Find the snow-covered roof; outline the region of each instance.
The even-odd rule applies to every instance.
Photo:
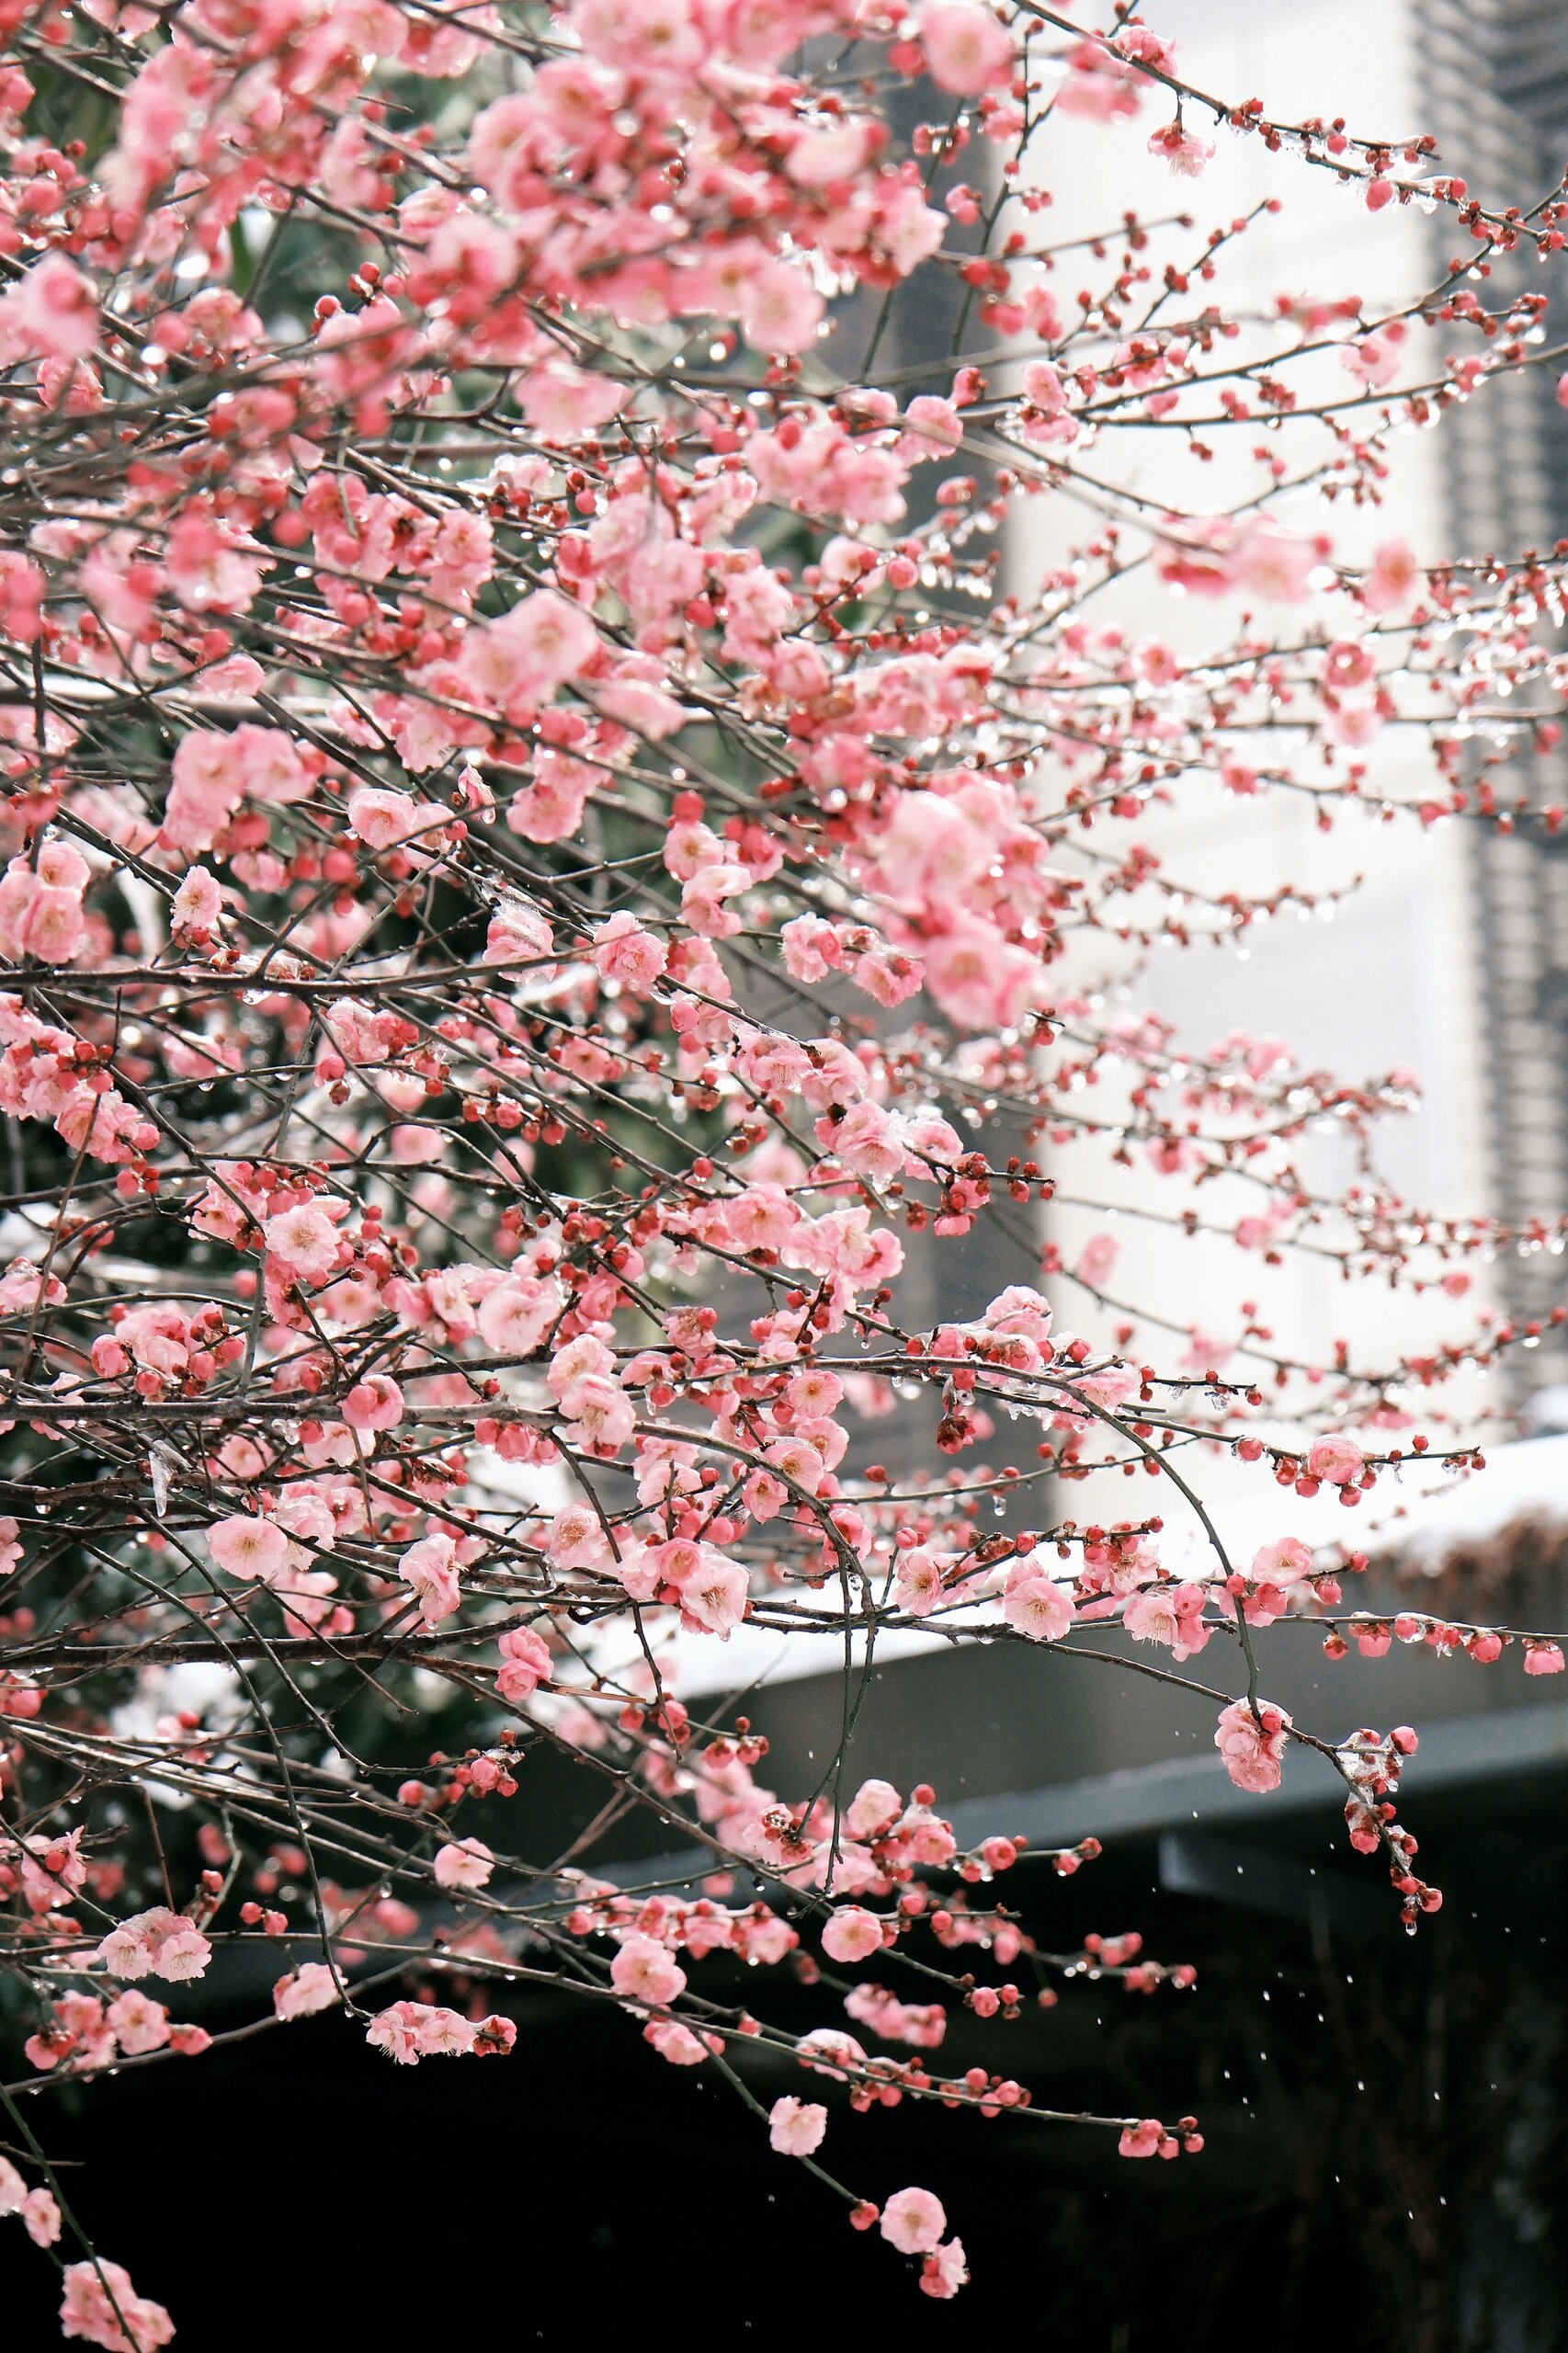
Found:
[[[1245,1567],[1262,1544],[1290,1534],[1317,1547],[1346,1540],[1372,1556],[1400,1556],[1434,1574],[1455,1548],[1491,1537],[1526,1516],[1568,1524],[1568,1435],[1555,1435],[1502,1446],[1486,1453],[1484,1470],[1457,1478],[1446,1466],[1412,1463],[1391,1482],[1386,1474],[1358,1509],[1347,1509],[1331,1491],[1308,1500],[1270,1488],[1213,1506],[1210,1516],[1233,1564]],[[845,1648],[841,1634],[786,1635],[747,1624],[722,1643],[710,1636],[681,1633],[674,1642],[675,1688],[687,1696],[734,1692],[752,1686],[836,1672],[844,1666]],[[1198,1570],[1213,1562],[1210,1541],[1198,1518],[1179,1498],[1163,1497],[1161,1554],[1173,1567]],[[944,1636],[925,1627],[880,1633],[874,1652],[878,1664],[944,1648]],[[831,1587],[817,1597],[821,1607],[832,1608]],[[856,1636],[856,1658],[864,1656],[864,1637]]]

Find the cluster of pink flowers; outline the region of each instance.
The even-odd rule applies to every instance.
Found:
[[[405,1999],[396,2002],[374,2017],[366,2031],[366,2041],[399,2065],[415,2065],[426,2057],[457,2055],[505,2055],[514,2048],[517,2031],[514,2020],[495,2013],[473,2020],[450,2008]]]
[[[397,2063],[509,2051],[516,2025],[483,2006],[543,1949],[629,2040],[718,2078],[759,2040],[813,2078],[768,2112],[770,2145],[830,2180],[942,2301],[968,2278],[940,2199],[911,2188],[877,2205],[838,2181],[835,2116],[924,2100],[1021,2119],[1027,2087],[977,2065],[944,2083],[925,2066],[957,2012],[979,2030],[1106,1974],[1140,1993],[1192,1982],[1125,1933],[1052,1957],[994,1892],[1025,1842],[956,1832],[928,1782],[787,1783],[746,1716],[706,1717],[687,1665],[802,1637],[869,1671],[882,1638],[995,1646],[1048,1682],[1061,1653],[1094,1647],[1175,1687],[1256,1690],[1253,1642],[1295,1618],[1373,1657],[1400,1639],[1561,1673],[1555,1636],[1336,1608],[1362,1558],[1280,1531],[1247,1562],[1187,1563],[1165,1536],[1163,1479],[1223,1448],[1275,1493],[1371,1516],[1381,1482],[1421,1458],[1480,1466],[1449,1386],[1548,1330],[1506,1320],[1475,1283],[1520,1237],[1357,1193],[1350,1222],[1303,1176],[1302,1137],[1328,1119],[1372,1165],[1376,1123],[1414,1099],[1405,1071],[1350,1086],[1241,1028],[1201,1051],[1109,983],[1157,944],[1231,940],[1318,892],[1193,884],[1147,821],[1183,779],[1211,779],[1238,836],[1276,789],[1423,827],[1459,813],[1561,824],[1504,803],[1504,761],[1551,745],[1563,562],[1426,563],[1392,530],[1366,551],[1349,518],[1384,497],[1394,425],[1422,426],[1538,356],[1539,297],[1461,284],[1381,313],[1359,296],[1225,300],[1232,229],[1207,249],[1202,301],[1127,308],[1143,274],[1188,292],[1187,232],[1114,206],[1061,278],[1035,162],[1060,118],[1112,157],[1119,126],[1184,179],[1205,170],[1220,102],[1184,85],[1174,44],[1131,17],[1102,34],[989,0],[556,0],[519,14],[366,0],[92,6],[0,19],[0,405],[12,449],[0,534],[0,1097],[14,1160],[0,1295],[0,1427],[17,1517],[0,1520],[0,1907],[29,2018],[36,2089],[208,2042],[138,1984],[199,1979],[230,1941],[272,1952],[271,2024],[358,2009],[357,1972],[390,1973],[367,2040]],[[1276,1790],[1292,1735],[1347,1788],[1350,1844],[1387,1863],[1406,1924],[1437,1908],[1394,1809],[1407,1730],[1323,1740],[1251,1695],[1224,1705],[1215,1745],[1240,1788]],[[1443,204],[1488,256],[1561,245],[1568,204],[1494,214],[1403,149],[1234,106],[1232,130],[1349,180],[1366,209]],[[1276,1340],[1256,1277],[1302,1252],[1403,1293],[1443,1336],[1399,1366]],[[541,1876],[505,1833],[537,1751],[611,1791],[576,1860]],[[878,326],[851,383],[847,301],[906,316],[946,279],[963,290],[962,349],[914,381]],[[634,1807],[704,1851],[699,1894],[594,1877],[591,1847]],[[143,2353],[172,2324],[97,2258],[65,2268],[64,2334]],[[1225,1258],[1198,1322],[1145,1295],[1110,1205]],[[1124,487],[1113,450],[1243,453],[1256,489],[1198,512],[1172,480]],[[995,1230],[1025,1256],[988,1304],[948,1292],[943,1245]],[[891,2052],[759,2015],[780,1967]],[[276,290],[271,240],[319,232],[323,293],[301,321]],[[1284,455],[1301,420],[1328,421],[1330,534]],[[1199,2148],[1195,2123],[1099,2118],[1132,2157]],[[53,2245],[58,2202],[0,2160],[0,2209]],[[1419,709],[1425,767],[1382,790],[1373,747]],[[713,1956],[759,1987],[756,2010],[709,2000],[700,1972]],[[114,120],[53,139],[79,76]],[[38,113],[26,62],[69,63]],[[1039,502],[1056,523],[999,544]]]

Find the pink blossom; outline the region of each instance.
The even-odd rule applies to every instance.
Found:
[[[801,267],[786,262],[768,262],[748,278],[742,297],[740,322],[746,342],[756,351],[791,353],[805,350],[814,340],[826,306]]]
[[[675,1561],[675,1547],[665,1547],[665,1576],[677,1586],[683,1616],[695,1626],[725,1638],[744,1617],[748,1599],[748,1580],[742,1565],[727,1561],[712,1546],[691,1546],[694,1559]]]
[[[454,2010],[406,1999],[398,2001],[372,2018],[366,2034],[367,2042],[400,2065],[414,2065],[428,2056],[465,2055],[473,2050],[475,2029]]]
[[[1149,153],[1168,162],[1173,173],[1179,176],[1192,178],[1199,177],[1216,153],[1214,143],[1184,128],[1178,119],[1156,131],[1148,142]]]
[[[1009,1626],[1033,1642],[1054,1642],[1062,1638],[1073,1625],[1075,1612],[1070,1597],[1050,1576],[1026,1569],[1021,1573],[1015,1572],[1002,1597],[1002,1611]]]
[[[1363,1472],[1365,1460],[1362,1449],[1355,1440],[1343,1435],[1318,1439],[1308,1451],[1307,1469],[1311,1476],[1334,1485],[1344,1486],[1358,1479]]]
[[[819,2104],[803,2102],[792,2095],[777,2099],[769,2112],[769,2143],[778,2154],[797,2157],[810,2155],[821,2145],[826,2131],[828,2117],[826,2108]]]
[[[937,2300],[950,2300],[970,2279],[962,2241],[955,2237],[939,2245],[926,2256],[919,2282],[922,2292]]]
[[[1237,1700],[1221,1711],[1215,1740],[1229,1776],[1239,1788],[1253,1793],[1267,1793],[1280,1785],[1287,1729],[1292,1721],[1287,1713],[1268,1704],[1261,1706],[1256,1718],[1246,1700]]]
[[[397,1427],[404,1416],[404,1403],[401,1387],[387,1375],[370,1374],[354,1385],[343,1402],[342,1417],[348,1427],[363,1434],[384,1432]]]
[[[863,1782],[845,1813],[845,1826],[851,1837],[858,1839],[866,1838],[889,1826],[903,1813],[903,1800],[896,1789],[884,1780],[872,1779]]]
[[[548,1643],[532,1629],[512,1629],[499,1636],[498,1646],[502,1660],[495,1682],[499,1697],[514,1706],[529,1697],[541,1682],[549,1680],[554,1667]]]
[[[558,1286],[534,1279],[514,1277],[489,1292],[480,1306],[478,1320],[480,1333],[489,1349],[497,1356],[524,1358],[531,1355],[561,1313],[564,1302]]]
[[[276,2017],[286,2021],[317,2013],[338,2003],[342,1997],[331,1969],[324,1962],[308,1962],[277,1981],[273,1990],[273,2005]]]
[[[267,1220],[262,1231],[267,1253],[288,1277],[320,1283],[332,1272],[337,1260],[338,1240],[336,1226],[324,1209],[315,1202],[302,1202]]]
[[[709,2041],[699,2037],[682,2022],[673,2018],[652,2018],[643,2030],[644,2038],[667,2063],[678,2066],[689,2066],[702,2063],[713,2054]],[[722,2045],[716,2037],[710,2039],[722,2050]]]
[[[62,2336],[93,2344],[108,2353],[153,2353],[171,2341],[176,2328],[165,2306],[137,2295],[129,2274],[120,2265],[100,2257],[67,2265],[63,2272],[63,2294],[60,2315]]]
[[[40,2185],[26,2195],[18,2211],[28,2238],[39,2247],[46,2247],[58,2242],[62,2230],[62,2214],[56,2200],[47,2188]]]
[[[529,372],[521,384],[519,397],[530,426],[540,438],[553,445],[588,438],[621,409],[627,398],[628,387],[557,359]]]
[[[197,864],[187,870],[171,902],[171,922],[176,928],[190,931],[214,929],[220,919],[222,909],[221,891],[215,877],[203,867]]]
[[[876,1914],[860,1907],[849,1906],[834,1912],[822,1930],[822,1948],[832,1960],[846,1963],[858,1961],[881,1949],[883,1940],[881,1921]]]
[[[647,995],[665,967],[665,949],[654,936],[642,927],[629,912],[621,911],[597,926],[593,936],[593,960],[601,975],[641,997]]]
[[[290,1547],[284,1530],[272,1521],[238,1514],[217,1522],[207,1531],[208,1549],[215,1563],[227,1574],[246,1581],[274,1582],[289,1563]]]
[[[163,2047],[171,2040],[166,2007],[134,1989],[121,1993],[108,2006],[105,2017],[123,2052],[134,2056]]]
[[[594,624],[583,609],[553,590],[540,589],[521,599],[506,616],[466,640],[464,665],[473,688],[510,714],[549,700],[561,685],[584,672],[600,642]]]
[[[1247,526],[1234,550],[1233,578],[1243,591],[1277,602],[1299,602],[1308,597],[1317,571],[1328,551],[1328,542],[1320,537],[1308,537],[1263,519]]]
[[[438,1848],[434,1859],[434,1875],[438,1885],[447,1890],[472,1891],[484,1887],[493,1874],[494,1860],[492,1850],[480,1840],[471,1837],[457,1843],[446,1843]]]
[[[1102,1233],[1090,1237],[1080,1253],[1075,1271],[1085,1284],[1095,1290],[1102,1290],[1112,1277],[1119,1252],[1119,1245],[1114,1236]]]
[[[1362,584],[1362,602],[1369,611],[1381,614],[1404,609],[1421,591],[1425,577],[1405,540],[1392,540],[1381,542]]]
[[[68,362],[82,358],[92,350],[98,337],[98,305],[92,284],[62,254],[48,254],[14,284],[0,304],[0,328],[27,351]]]
[[[974,96],[1011,83],[1015,63],[1011,38],[981,0],[927,0],[920,17],[919,31],[931,78],[940,89],[960,96]]]
[[[1121,1617],[1125,1631],[1137,1641],[1152,1641],[1171,1648],[1183,1657],[1204,1648],[1209,1638],[1200,1622],[1206,1601],[1204,1587],[1195,1584],[1159,1583],[1143,1587],[1127,1601]]]
[[[658,2007],[669,2006],[686,1989],[686,1974],[664,1946],[650,1937],[635,1933],[621,1944],[611,1965],[611,1979],[618,1992],[626,1999]]]
[[[1256,1578],[1288,1585],[1311,1574],[1313,1562],[1312,1550],[1299,1538],[1283,1537],[1261,1546],[1254,1555],[1251,1564],[1251,1574]]]
[[[414,1591],[419,1602],[420,1617],[426,1628],[434,1629],[458,1609],[462,1597],[456,1566],[456,1546],[451,1539],[438,1534],[427,1537],[408,1549],[399,1562],[399,1574]]]
[[[102,1940],[91,1957],[112,1976],[125,1981],[153,1973],[176,1982],[204,1975],[212,1950],[210,1941],[187,1916],[161,1905],[125,1919]]]
[[[895,1559],[895,1593],[898,1606],[914,1616],[926,1616],[947,1597],[943,1579],[943,1561],[922,1546],[901,1550]]]
[[[941,2202],[931,2191],[911,2187],[895,2193],[885,2202],[881,2218],[881,2232],[899,2252],[907,2255],[926,2254],[937,2248],[947,2228],[947,2217]]]

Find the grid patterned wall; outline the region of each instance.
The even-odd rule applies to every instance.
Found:
[[[1471,861],[1481,944],[1494,1210],[1516,1229],[1568,1210],[1568,845],[1527,831],[1511,836],[1475,827]],[[1437,133],[1446,167],[1461,171],[1483,199],[1528,203],[1549,188],[1568,160],[1568,8],[1559,0],[1426,0],[1420,13],[1420,62],[1426,124]],[[1553,400],[1555,376],[1540,371],[1499,386],[1445,422],[1446,486],[1456,548],[1511,555],[1568,537],[1568,419]],[[1510,1256],[1497,1270],[1500,1302],[1515,1323],[1540,1319],[1568,1299],[1568,1258],[1541,1251]],[[1568,1336],[1511,1358],[1508,1383],[1516,1404],[1542,1384],[1568,1380]],[[1463,245],[1449,216],[1435,215],[1435,256],[1439,268]],[[1547,779],[1538,765],[1534,781],[1550,800],[1568,797],[1568,771]],[[1568,307],[1559,289],[1548,332],[1562,336]],[[1534,260],[1517,267],[1517,282],[1541,283]],[[1502,287],[1502,264],[1487,290]],[[1530,781],[1522,768],[1509,783]]]

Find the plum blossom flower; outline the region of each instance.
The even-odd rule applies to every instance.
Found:
[[[530,1629],[512,1629],[499,1636],[498,1644],[502,1663],[497,1671],[496,1686],[499,1698],[514,1706],[527,1699],[552,1674],[553,1663],[550,1649],[543,1637]]]
[[[644,2040],[671,2065],[687,2066],[703,2063],[713,2052],[709,2043],[676,2018],[653,2018],[643,2029]],[[712,2037],[713,2048],[722,2049],[722,2041]]]
[[[779,2097],[769,2111],[769,2143],[778,2154],[793,2156],[811,2155],[821,2144],[827,2128],[828,2111],[822,2104],[804,2102],[792,2095]]]
[[[666,1578],[678,1591],[683,1616],[696,1628],[725,1638],[744,1617],[748,1602],[748,1582],[744,1567],[727,1560],[713,1546],[672,1544],[664,1548],[662,1561]]]
[[[289,1564],[290,1549],[285,1531],[272,1520],[237,1514],[217,1522],[207,1532],[208,1549],[216,1565],[229,1574],[246,1581],[274,1582]]]
[[[114,1977],[129,1981],[152,1973],[177,1983],[204,1974],[212,1952],[210,1941],[187,1916],[160,1905],[124,1920],[102,1940],[91,1958]]]
[[[548,587],[522,598],[502,619],[471,633],[465,642],[463,666],[475,690],[510,713],[550,700],[558,688],[585,670],[600,644],[595,624],[582,608]]]
[[[1311,1447],[1307,1458],[1307,1470],[1311,1476],[1335,1485],[1345,1486],[1358,1479],[1366,1463],[1363,1450],[1354,1439],[1342,1435],[1319,1439]]]
[[[558,1283],[527,1277],[508,1279],[488,1293],[478,1310],[479,1331],[488,1348],[496,1356],[521,1358],[530,1356],[562,1312],[565,1302]]]
[[[1221,1713],[1214,1740],[1230,1778],[1239,1788],[1253,1793],[1267,1793],[1280,1786],[1287,1730],[1292,1721],[1288,1713],[1270,1704],[1261,1705],[1256,1717],[1245,1699],[1230,1703]]]
[[[667,2006],[686,1989],[687,1975],[662,1944],[653,1938],[639,1933],[631,1935],[620,1946],[610,1967],[612,1983],[624,1998],[654,2006]]]
[[[923,2265],[919,2283],[922,2292],[936,2300],[950,2300],[970,2279],[962,2240],[955,2237],[939,2245],[927,2255]]]
[[[139,1991],[128,1990],[120,1994],[108,2006],[105,2016],[121,2051],[130,2055],[140,2055],[166,2045],[171,2040],[167,2008]]]
[[[338,2004],[342,1997],[331,1969],[324,1962],[308,1962],[279,1979],[273,1987],[273,2004],[276,2016],[285,2021],[311,2015]]]
[[[1187,131],[1177,119],[1157,130],[1147,142],[1150,153],[1166,161],[1176,176],[1192,178],[1199,176],[1215,153],[1215,143]]]
[[[665,969],[666,952],[663,944],[627,911],[621,910],[598,926],[592,936],[591,957],[600,974],[637,996],[646,995]]]
[[[57,2243],[62,2234],[62,2214],[57,2201],[48,2187],[39,2186],[27,2194],[19,2210],[22,2222],[29,2238],[38,2247],[46,2247]]]
[[[805,349],[814,341],[825,310],[824,300],[800,267],[782,261],[766,263],[747,278],[742,297],[740,323],[747,345],[762,353],[795,353]]]
[[[211,931],[218,924],[222,910],[220,886],[215,877],[204,867],[196,864],[187,870],[175,893],[171,905],[171,919],[175,929],[192,932],[199,930]]]
[[[137,2294],[128,2272],[119,2265],[102,2257],[66,2266],[60,2317],[62,2336],[98,2346],[106,2353],[154,2353],[172,2340],[176,2327],[165,2306]]]
[[[406,1999],[398,2001],[372,2018],[367,2029],[366,2040],[399,2065],[415,2065],[426,2056],[466,2055],[473,2051],[476,2029],[453,2009]]]
[[[456,1565],[456,1546],[452,1539],[436,1533],[417,1542],[402,1555],[398,1572],[412,1587],[419,1601],[421,1620],[428,1630],[437,1627],[460,1608],[461,1594]]]
[[[845,1825],[852,1838],[868,1838],[891,1825],[903,1812],[903,1801],[897,1790],[885,1780],[871,1779],[863,1783],[846,1810]]]
[[[435,1880],[443,1889],[471,1891],[484,1887],[494,1872],[494,1859],[491,1849],[477,1838],[471,1837],[460,1842],[445,1844],[437,1849],[433,1865]]]
[[[1367,609],[1378,614],[1403,610],[1420,593],[1425,576],[1406,541],[1396,540],[1381,542],[1375,551],[1373,561],[1362,583],[1362,601]]]
[[[907,2255],[926,2254],[935,2250],[942,2239],[948,2223],[942,2201],[932,2192],[919,2188],[909,2188],[894,2193],[883,2207],[880,2222],[881,2234],[901,2253]]]
[[[899,1551],[895,1562],[895,1596],[899,1607],[915,1616],[926,1616],[947,1597],[943,1580],[943,1560],[925,1547],[911,1547]]]
[[[1015,63],[1011,37],[988,8],[975,0],[928,0],[920,17],[919,32],[931,79],[944,91],[961,97],[976,96],[1011,82]]]
[[[91,282],[61,254],[48,254],[14,284],[0,304],[0,333],[26,351],[69,362],[85,358],[93,348],[98,335],[98,302]]]
[[[1250,1573],[1254,1578],[1288,1586],[1310,1574],[1313,1564],[1312,1550],[1299,1538],[1282,1537],[1259,1547],[1250,1564]]]
[[[297,1204],[267,1221],[262,1231],[267,1256],[290,1278],[320,1283],[333,1271],[336,1264],[339,1245],[336,1226],[325,1209],[313,1201]]]
[[[1123,1628],[1134,1640],[1157,1643],[1171,1648],[1183,1658],[1205,1648],[1209,1636],[1200,1623],[1207,1597],[1204,1587],[1196,1584],[1174,1584],[1166,1582],[1145,1586],[1129,1599],[1122,1612]]]
[[[1101,1290],[1110,1279],[1119,1254],[1119,1245],[1115,1237],[1101,1232],[1090,1237],[1080,1253],[1075,1270],[1079,1279],[1091,1289]]]
[[[1075,1612],[1070,1597],[1049,1575],[1026,1568],[1015,1572],[1002,1597],[1002,1612],[1009,1626],[1031,1641],[1056,1642],[1065,1635],[1074,1622]]]
[[[834,1913],[824,1926],[822,1934],[823,1949],[832,1960],[846,1963],[860,1961],[881,1949],[883,1940],[881,1921],[877,1915],[862,1907],[849,1906]]]

